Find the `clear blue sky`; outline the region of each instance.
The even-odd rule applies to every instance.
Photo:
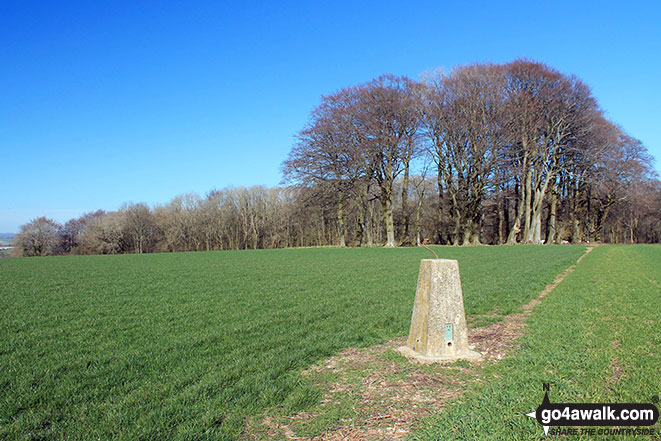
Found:
[[[0,0],[0,232],[14,232],[29,219],[43,214],[61,222],[92,209],[116,210],[125,201],[164,203],[178,194],[234,185],[278,185],[281,164],[319,96],[388,72],[417,78],[424,71],[481,61],[502,62],[526,56],[583,78],[610,117],[647,146],[661,170],[661,7],[655,2],[562,1],[546,2],[383,1],[317,2],[218,2],[26,1]]]

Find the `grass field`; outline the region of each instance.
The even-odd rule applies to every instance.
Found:
[[[0,439],[235,439],[241,432],[246,418],[277,404],[292,412],[317,402],[320,392],[301,379],[300,370],[346,347],[371,345],[408,332],[420,258],[431,257],[424,249],[295,249],[171,254],[4,259],[0,261],[0,386]],[[574,263],[585,247],[516,247],[438,248],[440,256],[459,259],[467,314],[511,313],[534,297],[558,272]]]
[[[491,380],[477,385],[466,398],[424,422],[422,428],[414,433],[413,440],[539,440],[543,433],[540,425],[522,415],[535,409],[543,399],[542,382],[551,383],[551,402],[651,402],[661,391],[661,246],[652,246],[603,246],[595,248],[534,312],[530,319],[528,331],[521,341],[522,347],[513,357],[487,367],[484,375]],[[577,436],[570,439],[629,439],[624,436],[611,437]],[[657,439],[661,437],[638,436],[631,439]],[[658,435],[660,425],[655,426]]]

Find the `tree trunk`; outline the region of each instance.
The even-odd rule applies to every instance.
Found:
[[[383,195],[382,200],[385,226],[386,230],[386,247],[395,247],[394,224],[393,220],[392,199],[391,188],[384,188],[386,194]]]
[[[605,227],[605,222],[607,218],[612,206],[615,202],[615,198],[609,194],[603,208],[598,212],[597,217],[597,224],[595,234],[595,241],[601,241],[602,235],[606,236]]]
[[[402,184],[402,222],[403,232],[400,241],[407,242],[409,238],[409,225],[408,202],[409,173],[409,162],[405,160],[404,165],[404,174]]]
[[[466,246],[471,244],[471,227],[468,223],[467,225],[465,225],[462,243],[462,246]]]
[[[543,202],[546,191],[546,182],[543,187],[535,190],[534,195],[533,204],[531,208],[531,220],[526,241],[527,243],[538,244],[542,244],[541,233],[541,226],[542,222],[541,220],[543,209]]]
[[[530,228],[528,231],[526,242],[536,244],[542,244],[541,229],[541,225],[542,223],[541,218],[543,210],[543,204],[550,184],[555,181],[555,173],[550,170],[548,170],[546,176],[543,181],[539,180],[535,185],[531,209],[531,223]]]
[[[531,236],[530,231],[532,219],[531,207],[532,203],[532,174],[533,172],[532,167],[529,167],[526,173],[524,189],[524,204],[523,206],[525,223],[524,221],[523,239],[527,242]]]
[[[477,215],[481,218],[472,222],[471,245],[481,245],[481,241],[480,237],[481,231],[481,226],[482,222],[481,221],[482,215],[480,211]]]
[[[551,194],[551,200],[549,217],[548,222],[548,228],[546,242],[547,244],[551,244],[555,243],[557,239],[556,212],[557,202],[557,198],[558,198],[556,189],[554,184]]]
[[[473,219],[469,219],[466,223],[464,228],[463,241],[462,245],[466,246],[467,245],[480,245],[479,230],[479,223]]]
[[[580,192],[575,186],[579,184],[574,183],[572,203],[571,217],[572,233],[572,243],[581,243],[581,238],[580,225],[578,217],[578,208],[580,196]]]
[[[497,195],[496,193],[497,200],[496,207],[497,213],[498,245],[503,244],[504,238],[504,219],[505,211],[503,206],[503,202],[502,189],[500,184],[496,184],[496,189]]]
[[[345,236],[344,213],[343,208],[343,195],[342,191],[338,190],[338,201],[337,218],[339,234],[339,247],[346,247]]]
[[[524,200],[521,195],[521,187],[520,183],[517,187],[518,191],[518,203],[515,215],[514,223],[512,227],[508,236],[507,244],[517,244],[517,235],[521,230],[521,219],[524,206]]]
[[[451,181],[446,184],[450,198],[451,206],[451,215],[453,219],[454,224],[452,234],[452,242],[454,246],[459,246],[461,227],[461,213],[459,208],[459,204],[458,200],[457,195],[458,190],[452,186]]]
[[[438,189],[439,193],[438,204],[438,211],[437,215],[438,215],[439,228],[438,235],[440,243],[443,243],[442,237],[443,221],[443,187],[442,168],[439,161],[438,168]]]
[[[469,233],[468,236],[469,240],[468,244],[473,245],[481,245],[480,237],[482,220],[482,199],[483,187],[477,179],[477,177],[471,177],[470,191],[467,191],[467,197],[465,210],[467,221],[465,224]]]
[[[416,242],[416,246],[420,246],[421,242],[421,225],[420,221],[421,217],[422,197],[421,197],[417,204],[416,210],[415,225]]]
[[[369,186],[365,185],[358,194],[360,198],[362,212],[360,217],[361,237],[360,246],[373,247],[373,237],[371,229],[371,212],[369,198]]]
[[[519,179],[517,179],[517,189],[518,203],[513,226],[512,227],[508,236],[507,244],[517,244],[517,236],[521,231],[521,222],[526,203],[526,197],[521,193],[525,193],[523,182]],[[522,164],[522,169],[526,175],[526,181],[530,178],[531,180],[531,170],[529,170],[528,159],[528,154],[525,141],[523,142],[524,150]],[[525,239],[525,234],[523,236]]]
[[[538,209],[532,212],[531,220],[531,224],[529,232],[529,237],[527,243],[537,244],[541,244],[541,220],[542,210]]]

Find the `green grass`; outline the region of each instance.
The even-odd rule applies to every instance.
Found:
[[[601,246],[594,249],[534,312],[530,319],[527,333],[522,339],[522,348],[514,357],[486,368],[487,383],[477,386],[465,399],[424,422],[419,430],[411,437],[415,440],[538,440],[543,436],[542,427],[522,414],[535,410],[543,398],[542,382],[551,383],[550,401],[555,402],[649,402],[661,392],[661,288],[661,246]],[[595,439],[587,437],[571,437],[571,439]]]
[[[235,439],[241,433],[246,417],[280,404],[287,413],[309,407],[319,399],[319,392],[301,377],[300,370],[346,347],[371,345],[408,332],[420,258],[430,257],[425,249],[304,249],[105,256],[0,259],[0,439]],[[583,252],[585,247],[501,247],[437,248],[440,256],[459,259],[467,315],[514,312],[533,297],[559,272],[573,263]]]

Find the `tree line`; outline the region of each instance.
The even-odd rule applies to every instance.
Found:
[[[254,187],[213,190],[203,197],[190,193],[153,208],[141,203],[128,203],[116,212],[95,211],[61,225],[42,217],[24,225],[14,241],[19,255],[42,255],[64,253],[131,253],[320,246],[418,245],[424,237],[434,243],[454,245],[587,242],[632,243],[658,242],[661,237],[661,183],[653,168],[653,159],[642,144],[606,117],[588,87],[577,77],[563,74],[543,64],[527,60],[518,60],[505,64],[474,64],[428,75],[420,82],[402,76],[384,75],[363,84],[348,87],[321,98],[282,167],[285,186],[277,188]]]

